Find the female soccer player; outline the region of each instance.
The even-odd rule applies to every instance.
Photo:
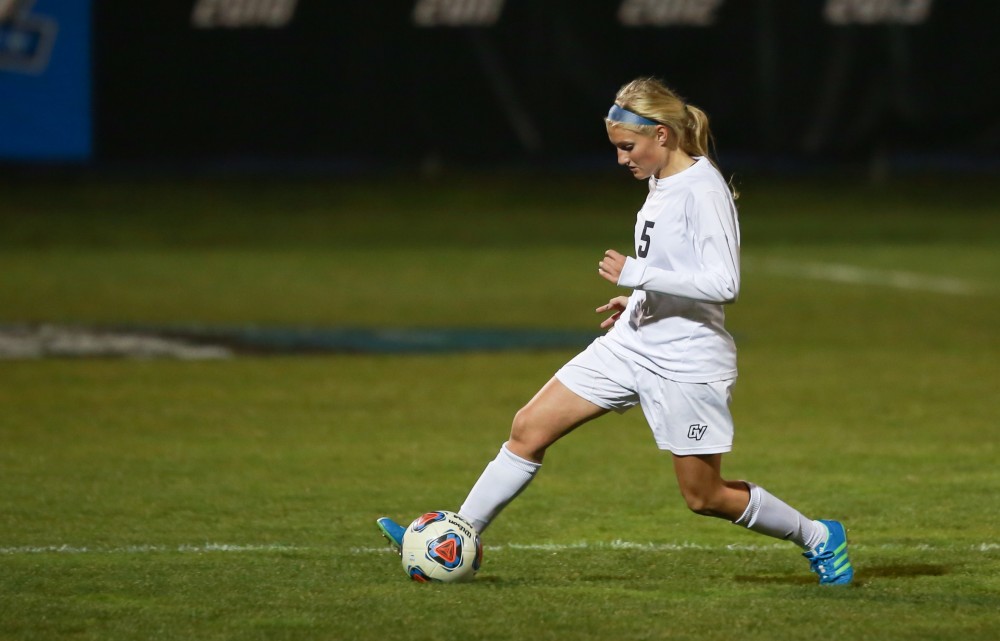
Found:
[[[474,486],[458,512],[482,533],[502,509],[528,485],[540,468],[547,448],[573,429],[612,410],[622,412],[639,404],[660,448],[671,452],[678,485],[689,508],[697,514],[722,518],[761,534],[791,541],[800,546],[821,584],[848,584],[853,576],[843,524],[829,520],[812,520],[753,483],[721,478],[722,454],[731,451],[734,428],[729,404],[737,373],[735,343],[724,326],[724,306],[736,301],[740,286],[738,217],[733,194],[709,155],[710,127],[705,112],[687,103],[657,79],[637,79],[621,87],[605,121],[609,139],[616,149],[617,161],[638,179],[648,181],[649,193],[635,223],[635,257],[608,250],[598,263],[598,275],[618,286],[632,289],[632,295],[615,297],[595,311],[611,314],[600,326],[611,329],[555,373],[554,377],[515,415],[509,438]],[[405,528],[384,517],[377,521],[382,534],[399,550]]]

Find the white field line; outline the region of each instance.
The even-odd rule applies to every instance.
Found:
[[[0,556],[17,556],[42,554],[89,555],[136,555],[158,553],[180,553],[189,554],[212,553],[249,553],[274,552],[333,551],[333,548],[271,544],[234,544],[206,543],[198,545],[138,545],[111,547],[60,545],[0,547]],[[525,544],[511,543],[484,547],[488,551],[537,551],[554,553],[587,550],[627,550],[654,553],[696,551],[723,552],[749,552],[786,551],[791,548],[788,542],[755,545],[751,544],[707,545],[690,542],[672,543],[637,542],[619,540],[591,542],[585,541],[564,544],[550,543]],[[851,544],[851,550],[875,550],[921,552],[945,551],[1000,552],[1000,544],[995,541],[955,546],[943,545],[887,543],[881,544]],[[358,555],[394,553],[388,545],[374,547],[350,547],[350,553]]]
[[[485,551],[539,551],[557,553],[584,550],[631,550],[654,553],[665,552],[702,551],[717,552],[749,552],[786,551],[790,549],[790,544],[786,542],[766,544],[743,544],[707,545],[690,542],[674,543],[649,543],[614,540],[609,542],[581,542],[565,544],[525,544],[511,543],[493,546],[485,545]],[[993,552],[1000,551],[1000,543],[985,542],[968,545],[956,546],[946,545],[883,543],[885,544],[850,544],[850,550],[892,550],[916,552],[949,551]],[[388,545],[379,547],[360,547],[350,549],[353,554],[366,554],[395,553]]]
[[[876,269],[844,264],[788,261],[778,259],[748,260],[748,266],[758,268],[766,272],[785,276],[850,284],[880,286],[906,290],[953,295],[972,295],[984,293],[987,288],[977,283],[958,278],[937,276],[907,271]]]
[[[213,543],[207,543],[198,545],[177,545],[173,546],[159,545],[135,545],[116,547],[96,547],[65,545],[0,547],[0,556],[8,555],[53,554],[79,555],[84,554],[137,554],[160,553],[196,553],[217,552],[232,553],[298,551],[310,549],[305,547],[275,544],[250,544],[246,545]]]

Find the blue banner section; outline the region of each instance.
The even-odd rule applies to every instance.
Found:
[[[92,152],[90,53],[90,0],[0,0],[0,159],[63,162],[88,161]]]

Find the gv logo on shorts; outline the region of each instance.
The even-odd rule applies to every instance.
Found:
[[[690,426],[689,425],[688,438],[691,439],[700,441],[708,429],[707,425],[694,424]]]

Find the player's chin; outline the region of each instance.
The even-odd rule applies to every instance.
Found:
[[[638,180],[645,180],[650,177],[650,173],[641,169],[641,168],[636,167],[634,168],[629,168],[634,178]]]

